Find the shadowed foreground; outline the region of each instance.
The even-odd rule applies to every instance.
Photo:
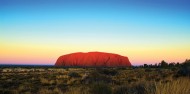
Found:
[[[179,71],[182,69],[177,67],[169,68],[112,68],[65,68],[47,67],[37,68],[33,67],[29,68],[29,67],[25,68],[23,67],[21,68],[17,67],[15,68],[1,68],[0,79],[0,93],[3,94],[190,94],[190,81],[189,74],[185,75]]]

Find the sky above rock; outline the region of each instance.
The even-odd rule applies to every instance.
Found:
[[[0,0],[0,64],[44,64],[53,65],[58,57],[61,55],[76,52],[82,52],[97,51],[115,53],[122,55],[127,56],[133,65],[138,65],[146,63],[151,64],[159,63],[162,59],[168,62],[181,62],[190,57],[190,10],[190,0]]]

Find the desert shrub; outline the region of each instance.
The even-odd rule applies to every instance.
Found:
[[[153,71],[149,68],[147,68],[146,67],[145,72],[151,72]]]
[[[85,80],[87,80],[91,83],[94,82],[103,82],[108,83],[112,81],[111,77],[109,76],[103,75],[97,72],[98,71],[94,71],[90,73],[88,77],[89,78]]]
[[[14,90],[4,89],[5,90],[0,89],[0,94],[19,94],[18,90]]]
[[[143,78],[144,76],[144,74],[140,73],[138,75],[137,73],[137,78]]]
[[[155,91],[155,86],[152,82],[146,81],[148,82],[143,82],[135,84],[134,84],[130,87],[129,94],[153,94]]]
[[[190,76],[190,66],[186,67],[182,67],[178,72],[178,75],[183,76]]]
[[[18,86],[16,82],[8,82],[4,81],[6,82],[1,83],[1,86],[4,88],[9,88],[15,86],[13,85]]]
[[[78,77],[82,77],[76,72],[69,72],[68,75],[70,77],[77,78]]]
[[[127,91],[128,91],[128,87],[124,85],[123,86],[119,86],[114,89],[113,94],[128,94]]]
[[[4,90],[0,93],[3,94],[10,94],[13,93],[9,90]]]
[[[91,85],[90,90],[89,90],[91,94],[112,94],[112,91],[111,86],[110,88],[107,84],[103,83],[95,83]]]
[[[155,85],[153,83],[149,82],[143,82],[139,83],[131,84],[119,86],[114,89],[113,94],[154,94],[155,90]]]
[[[38,92],[38,94],[63,94],[63,93],[60,89],[56,87],[57,88],[51,89],[45,88],[41,88]]]
[[[120,67],[116,68],[116,70],[126,70],[128,68],[124,67]]]
[[[69,71],[69,68],[65,68],[65,71]]]
[[[57,85],[57,89],[58,88],[63,91],[66,91],[68,87],[68,85],[64,83]]]
[[[182,66],[178,72],[178,75],[183,76],[190,76],[190,60],[187,59],[183,64],[182,62]]]
[[[41,88],[38,93],[39,94],[52,94],[53,93],[52,90],[50,90],[46,88]]]
[[[161,78],[156,78],[155,81],[157,82],[161,81]]]
[[[138,79],[134,78],[129,78],[128,81],[128,83],[130,83],[138,81]]]
[[[89,92],[89,88],[87,87],[82,86],[78,87],[69,87],[67,91],[63,93],[66,94],[92,94],[90,93]]]
[[[19,91],[17,90],[11,90],[11,94],[19,94]]]
[[[114,75],[118,74],[118,71],[113,69],[100,69],[99,72],[100,73],[102,74],[114,76]]]

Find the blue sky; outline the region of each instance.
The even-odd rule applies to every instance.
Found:
[[[18,46],[18,44],[25,46],[28,45],[43,45],[45,49],[48,45],[50,46],[54,45],[51,50],[57,51],[53,59],[49,60],[42,59],[43,62],[48,61],[50,64],[54,61],[58,54],[65,54],[70,52],[79,51],[89,51],[93,50],[100,51],[107,51],[129,56],[135,64],[139,64],[147,62],[149,63],[153,62],[158,62],[158,59],[155,60],[147,57],[152,56],[153,53],[148,53],[154,51],[155,53],[159,51],[163,51],[163,54],[168,54],[172,52],[170,51],[165,53],[165,51],[176,48],[178,50],[182,49],[182,52],[175,52],[176,56],[162,56],[160,52],[159,59],[166,59],[166,57],[169,57],[168,61],[181,61],[189,58],[189,54],[186,53],[189,52],[188,46],[190,47],[189,39],[190,31],[190,1],[186,0],[0,0],[0,30],[1,34],[0,36],[1,42],[7,49],[3,54],[9,55],[9,50],[14,48],[12,48],[10,46]],[[142,54],[137,53],[136,51],[140,51],[144,50],[142,53],[146,53],[147,50],[147,55],[146,59],[141,60],[144,62],[140,62],[139,58]],[[5,59],[9,58],[8,57],[2,58],[1,62],[12,62]],[[64,52],[56,50],[63,48]],[[180,59],[176,59],[177,55],[181,56]],[[6,46],[10,47],[8,50]],[[22,53],[24,55],[29,53]],[[82,48],[80,49],[74,47],[76,47]],[[27,49],[35,50],[31,48]],[[19,54],[16,51],[15,54]],[[30,53],[32,54],[38,54],[36,53]],[[6,50],[2,48],[1,50]],[[180,45],[181,47],[177,47]]]

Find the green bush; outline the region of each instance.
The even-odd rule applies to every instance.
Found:
[[[178,72],[178,75],[183,76],[190,76],[190,66],[186,67],[182,67]]]
[[[190,76],[190,60],[187,59],[186,61],[182,63],[182,66],[178,72],[178,75],[183,76]]]
[[[89,90],[91,94],[112,94],[112,91],[111,86],[110,88],[107,84],[103,83],[95,83],[91,85],[90,90]]]
[[[114,89],[113,94],[128,94],[128,87],[123,85],[124,86],[119,86]]]
[[[90,73],[88,78],[89,82],[93,83],[94,82],[101,82],[110,83],[112,80],[110,76],[103,75],[97,72],[98,71],[94,71]]]
[[[117,72],[119,71],[112,69],[101,69],[100,68],[99,73],[107,75],[114,76],[119,73]]]
[[[114,89],[113,94],[154,94],[156,89],[155,85],[149,82],[147,83],[148,82],[145,82],[141,83],[131,84],[119,86]]]
[[[77,78],[78,77],[82,77],[76,72],[69,72],[68,75],[70,77]]]

